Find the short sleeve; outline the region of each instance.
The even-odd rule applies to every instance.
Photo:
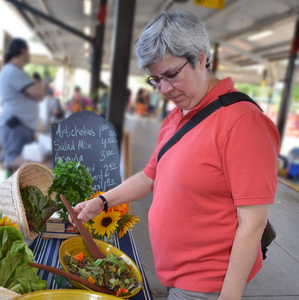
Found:
[[[235,205],[245,205],[268,204],[274,203],[274,199],[277,186],[277,159],[279,151],[279,135],[276,127],[271,120],[261,113],[255,111],[251,111],[240,117],[235,123],[225,139],[222,155],[223,168],[227,183],[232,195]]]
[[[158,154],[160,150],[162,147],[170,137],[172,133],[170,129],[169,131],[170,124],[169,119],[169,115],[166,120],[164,122],[160,130],[157,142],[157,145],[147,165],[144,170],[143,170],[146,175],[153,180],[155,180],[158,161],[157,160]]]
[[[147,165],[143,170],[146,175],[153,180],[155,180],[156,174],[157,161],[157,157],[156,152],[158,150],[155,150],[152,155]]]
[[[34,84],[34,83],[33,79],[28,76],[23,70],[16,68],[11,74],[13,78],[10,82],[10,83],[13,87],[15,89],[21,92],[25,91],[28,87]]]

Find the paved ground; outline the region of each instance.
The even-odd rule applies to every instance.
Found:
[[[270,247],[268,253],[268,257],[264,262],[264,266],[257,276],[254,278],[246,290],[242,299],[247,300],[261,300],[265,299],[284,300],[299,300],[299,193],[296,191],[279,182],[276,197],[276,204],[270,207],[269,217],[277,232],[277,237]],[[132,204],[132,212],[140,217],[140,223],[136,224],[133,230],[134,237],[145,272],[155,300],[166,300],[166,289],[161,285],[157,279],[154,267],[152,253],[148,235],[147,215],[152,199],[152,195],[149,195]],[[161,123],[142,120],[138,123],[134,116],[126,119],[126,130],[131,132],[132,142],[132,175],[143,169],[155,147],[158,133]]]

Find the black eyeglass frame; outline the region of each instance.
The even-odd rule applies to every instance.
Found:
[[[168,75],[166,74],[162,75],[159,79],[159,77],[157,77],[157,80],[154,80],[159,82],[156,84],[152,83],[150,79],[154,77],[150,76],[146,79],[146,83],[150,85],[152,87],[157,88],[158,84],[159,86],[162,79],[166,82],[168,82],[166,78],[163,78]],[[189,60],[187,60],[185,64],[184,62],[184,65],[175,71],[172,75],[174,75],[175,73],[176,77],[189,62]]]

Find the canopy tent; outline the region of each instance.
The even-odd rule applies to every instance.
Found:
[[[53,60],[67,65],[72,68],[83,68],[91,70],[94,75],[98,74],[100,70],[111,70],[115,77],[113,85],[122,87],[118,94],[126,95],[125,87],[128,75],[142,75],[146,73],[138,68],[134,48],[135,42],[146,24],[163,10],[176,11],[184,10],[191,11],[203,19],[206,25],[211,43],[211,49],[216,52],[214,69],[220,79],[231,75],[237,82],[242,82],[259,84],[264,81],[270,84],[281,81],[290,81],[287,85],[288,91],[284,95],[280,119],[280,130],[282,134],[286,116],[298,49],[298,43],[293,43],[299,38],[294,35],[299,14],[299,5],[298,0],[208,0],[203,1],[193,0],[128,0],[124,1],[120,0],[26,0],[19,1],[12,0],[6,0],[28,24],[52,54]],[[111,95],[110,100],[110,107],[124,107],[124,100],[112,102],[120,95]],[[119,115],[110,109],[112,122],[123,122]],[[216,9],[213,5],[221,3],[225,3],[222,9]],[[116,62],[127,65],[121,70],[116,67]],[[127,33],[127,42],[122,39],[122,31]],[[95,76],[93,85],[99,82]],[[116,74],[123,73],[122,79]],[[297,52],[292,57],[291,50]],[[103,53],[95,57],[94,53]],[[117,44],[121,39],[123,44]]]

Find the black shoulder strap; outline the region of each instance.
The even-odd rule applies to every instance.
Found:
[[[166,143],[161,149],[158,155],[158,162],[165,153],[176,143],[188,132],[210,115],[221,107],[230,105],[237,102],[244,101],[248,101],[258,106],[259,109],[262,110],[255,101],[254,101],[247,95],[243,93],[239,92],[233,92],[218,96],[218,99],[212,102],[205,107],[194,116],[174,134]]]

